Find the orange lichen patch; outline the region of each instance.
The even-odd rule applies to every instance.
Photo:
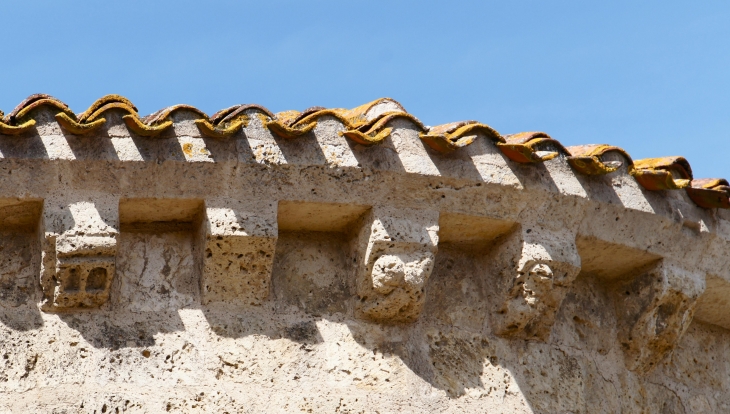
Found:
[[[520,133],[505,136],[506,143],[498,143],[496,144],[503,154],[512,160],[519,163],[532,163],[543,162],[554,158],[561,154],[571,155],[557,140],[553,139],[547,134],[543,132],[522,132]],[[540,150],[539,147],[550,148],[545,150]]]
[[[636,180],[645,188],[652,191],[659,190],[667,190],[680,189],[688,187],[693,177],[690,165],[684,157],[673,156],[675,157],[668,157],[654,158],[639,160],[634,163],[635,169],[633,174]]]
[[[571,146],[566,149],[572,154],[568,158],[569,164],[575,169],[580,172],[587,175],[601,175],[610,173],[619,169],[624,164],[620,161],[604,161],[602,158],[604,154],[612,152],[620,154],[627,160],[629,173],[633,171],[633,161],[626,151],[618,147],[605,144],[588,144],[590,145]]]
[[[690,186],[686,188],[688,195],[693,202],[699,206],[705,208],[721,208],[726,209],[730,208],[730,185],[726,179],[716,179],[710,178],[708,179],[700,179],[692,180]]]
[[[76,121],[63,112],[60,112],[55,115],[55,118],[61,127],[65,130],[73,134],[80,135],[87,134],[96,131],[106,123],[106,118],[101,118],[92,122],[82,123]]]
[[[35,125],[36,121],[31,119],[20,125],[15,126],[6,124],[6,123],[0,121],[0,134],[7,135],[17,135],[22,134],[31,130]]]
[[[485,135],[494,142],[500,142],[504,144],[505,140],[497,131],[485,124],[478,123],[477,121],[462,121],[440,125],[430,128],[427,132],[423,132],[419,135],[422,140],[433,149],[441,153],[447,153],[471,144],[477,137],[479,133]]]
[[[87,110],[78,115],[79,122],[91,122],[100,117],[105,111],[115,108],[124,110],[132,114],[137,114],[138,111],[134,104],[126,98],[122,96],[114,94],[110,94],[103,97],[94,102]]]
[[[182,149],[183,153],[187,155],[188,157],[192,157],[193,155],[193,144],[191,143],[186,143],[182,145]]]

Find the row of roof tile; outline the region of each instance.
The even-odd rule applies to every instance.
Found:
[[[473,121],[463,121],[428,127],[404,109],[398,102],[388,98],[383,98],[352,109],[314,107],[301,111],[287,111],[274,114],[262,106],[253,104],[237,105],[218,111],[210,117],[198,109],[188,105],[171,106],[144,117],[139,116],[137,108],[127,99],[118,95],[107,95],[96,101],[84,112],[76,114],[64,103],[48,95],[37,94],[29,97],[7,115],[0,111],[0,134],[16,135],[28,132],[36,125],[31,113],[36,108],[44,106],[56,111],[55,117],[62,128],[72,134],[90,134],[106,124],[105,113],[111,110],[120,110],[127,113],[122,118],[130,130],[141,136],[154,137],[173,126],[171,115],[178,110],[191,111],[199,117],[194,121],[202,133],[210,137],[225,138],[234,135],[248,124],[250,110],[254,110],[268,129],[277,135],[286,138],[296,138],[312,131],[321,116],[331,116],[340,120],[346,129],[340,134],[359,144],[372,145],[382,142],[390,135],[392,128],[387,125],[395,119],[408,119],[421,130],[420,137],[431,149],[441,153],[447,153],[469,145],[480,136],[490,139],[510,160],[523,164],[540,163],[564,155],[575,170],[585,175],[601,175],[613,172],[622,166],[623,162],[604,160],[604,154],[619,153],[626,160],[628,172],[646,189],[652,191],[685,189],[692,200],[703,208],[730,208],[730,185],[726,179],[693,179],[691,168],[686,159],[678,156],[646,159],[635,161],[621,148],[604,144],[596,144],[565,147],[559,142],[543,132],[525,132],[509,135],[502,135],[488,125]],[[390,110],[372,115],[371,108],[386,102]]]

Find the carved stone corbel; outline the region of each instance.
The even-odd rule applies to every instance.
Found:
[[[619,322],[618,338],[624,352],[625,362],[628,368],[641,374],[647,373],[657,366],[674,349],[691,322],[698,299],[705,289],[705,276],[701,273],[689,270],[663,259],[656,264],[637,272],[636,276],[621,282],[616,289],[616,310]]]
[[[357,312],[360,317],[380,321],[405,322],[412,321],[419,316],[425,299],[424,292],[425,284],[433,269],[438,241],[438,212],[426,210],[409,210],[375,207],[359,221],[353,245],[356,262],[355,266],[358,301]]]
[[[548,338],[557,313],[568,290],[580,271],[580,260],[575,243],[575,235],[569,232],[542,229],[538,226],[523,226],[509,235],[494,251],[490,257],[494,284],[494,303],[492,313],[490,311],[492,328],[497,335],[508,337],[544,340]]]
[[[99,307],[107,302],[115,270],[117,240],[118,214],[117,203],[113,201],[108,203],[79,202],[58,206],[46,202],[40,228],[41,233],[42,259],[40,280],[44,295],[42,309],[46,311],[57,311]]]
[[[225,302],[258,305],[268,297],[276,243],[278,235],[276,202],[244,203],[232,200],[207,200],[201,232],[202,267],[201,290],[202,303]]]

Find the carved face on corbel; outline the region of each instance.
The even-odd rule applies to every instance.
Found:
[[[422,307],[424,298],[423,290],[426,282],[432,271],[435,258],[433,253],[428,250],[414,250],[405,252],[386,252],[374,257],[368,273],[369,277],[367,285],[360,288],[360,308],[363,313],[376,320],[385,320],[404,321],[411,320],[418,316]]]
[[[567,263],[545,260],[528,260],[518,270],[493,320],[496,333],[505,336],[516,336],[521,335],[543,339],[548,336],[554,320],[554,316],[567,292],[567,286],[577,276],[579,269]]]
[[[518,274],[517,280],[515,288],[521,291],[522,296],[527,304],[533,306],[539,305],[539,302],[553,286],[553,279],[554,275],[552,270],[547,263],[534,263]]]

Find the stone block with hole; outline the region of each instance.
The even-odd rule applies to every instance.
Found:
[[[41,225],[41,285],[43,289],[43,296],[42,308],[46,311],[58,311],[100,307],[108,301],[112,282],[114,277],[117,249],[118,201],[107,198],[101,200],[77,202],[65,204],[56,204],[52,201],[46,200]]]

